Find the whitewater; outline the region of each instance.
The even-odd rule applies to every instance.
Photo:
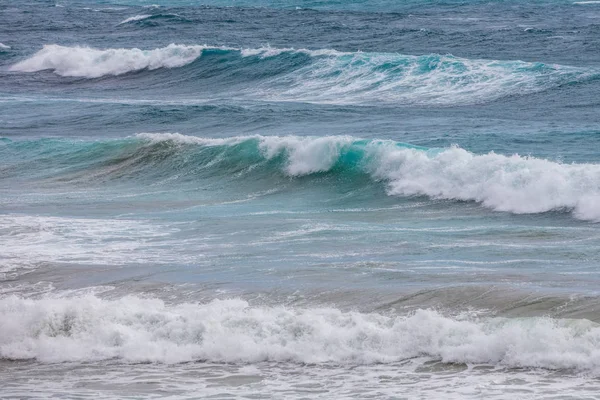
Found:
[[[418,399],[577,399],[598,397],[600,365],[600,155],[598,7],[592,2],[451,1],[242,1],[124,0],[35,2],[0,5],[0,398],[113,398]]]
[[[0,304],[0,315],[11,322],[2,327],[3,337],[0,348],[1,357],[12,359],[35,359],[44,362],[85,361],[118,358],[130,363],[141,362],[177,363],[194,361],[229,362],[262,362],[266,361],[317,364],[331,363],[349,365],[398,362],[420,356],[447,363],[487,364],[514,367],[538,367],[550,369],[577,369],[599,374],[596,344],[600,337],[600,327],[588,321],[559,321],[543,318],[526,321],[500,319],[480,320],[446,318],[433,311],[420,310],[407,317],[391,317],[375,314],[345,313],[335,309],[299,309],[252,307],[245,301],[237,300],[213,301],[207,304],[181,304],[169,307],[161,301],[129,297],[114,301],[103,301],[94,296],[84,296],[76,299],[44,297],[40,300],[24,300],[17,297],[7,297]]]

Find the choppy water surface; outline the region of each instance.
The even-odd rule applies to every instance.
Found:
[[[597,2],[373,1],[70,1],[0,2],[0,357],[1,397],[6,398],[531,398],[596,398],[600,373],[600,113],[600,6]]]

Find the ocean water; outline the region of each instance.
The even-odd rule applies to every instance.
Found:
[[[454,399],[598,399],[600,371],[600,1],[373,0],[68,0],[0,1],[0,398],[55,398]]]

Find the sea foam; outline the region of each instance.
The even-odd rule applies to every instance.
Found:
[[[275,362],[356,364],[389,363],[416,357],[424,357],[449,363],[487,364],[514,367],[536,367],[552,369],[570,369],[597,372],[600,365],[600,355],[597,344],[600,339],[600,327],[586,320],[556,320],[545,318],[513,319],[452,319],[430,310],[420,310],[406,316],[391,316],[342,311],[331,308],[252,307],[244,300],[215,300],[207,304],[186,303],[169,306],[160,300],[129,296],[116,300],[103,300],[91,294],[60,298],[55,295],[32,300],[10,295],[0,299],[0,357],[6,359],[34,359],[43,362],[78,361],[113,359],[131,362],[159,362],[174,363],[201,360],[220,362]]]
[[[206,46],[186,46],[172,44],[166,47],[152,50],[128,49],[111,49],[103,50],[86,47],[68,47],[56,45],[46,45],[31,57],[12,66],[11,71],[32,72],[46,70],[51,70],[62,76],[96,78],[108,75],[119,75],[145,69],[152,70],[160,68],[171,68],[180,67],[190,63],[200,56]]]
[[[143,15],[136,15],[128,18],[119,23],[121,26],[121,24],[125,24],[127,23],[141,20],[146,19],[152,16],[153,15],[145,14]]]

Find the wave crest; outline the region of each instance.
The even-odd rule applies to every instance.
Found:
[[[119,25],[124,24],[131,22],[143,20],[149,18],[153,16],[149,14],[143,14],[141,15],[137,15],[127,18],[119,23]]]
[[[186,46],[172,44],[166,47],[146,51],[138,49],[111,49],[103,50],[86,47],[68,47],[57,45],[46,45],[31,57],[12,66],[11,71],[32,72],[46,70],[51,70],[58,75],[74,77],[96,78],[108,75],[118,75],[146,69],[151,70],[162,68],[171,68],[180,67],[190,63],[202,55],[205,46]]]

